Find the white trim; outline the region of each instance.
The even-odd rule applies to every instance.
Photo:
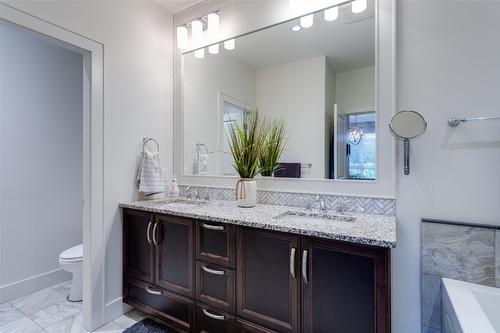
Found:
[[[92,330],[104,324],[104,255],[105,251],[104,234],[104,155],[104,123],[103,66],[104,46],[100,43],[5,4],[0,2],[0,18],[51,38],[60,41],[61,46],[66,47],[83,55],[84,70],[84,92],[84,126],[83,130],[84,136],[83,159],[84,163],[83,172],[83,239],[84,249],[83,272],[83,303],[84,325],[87,330]],[[85,101],[85,96],[90,97],[90,101]]]
[[[332,194],[347,195],[361,194],[367,196],[394,198],[396,191],[396,141],[389,132],[387,127],[390,119],[395,112],[396,102],[395,80],[396,60],[395,54],[396,0],[378,0],[376,6],[376,99],[375,103],[377,114],[376,130],[377,134],[377,173],[375,181],[342,180],[308,179],[267,179],[258,181],[259,189],[281,191],[320,192]],[[182,81],[183,67],[182,52],[175,48],[174,59],[174,168],[179,184],[222,187],[230,188],[235,186],[237,177],[199,175],[195,176],[185,175],[183,171],[183,120]],[[202,5],[193,7],[185,11],[180,15],[174,15],[174,27],[180,24],[186,17],[197,16],[207,12],[211,2],[207,1]],[[263,27],[253,26],[251,22],[240,22],[239,26],[247,27],[242,29],[228,33],[228,29],[224,30],[223,39],[227,39],[258,30]],[[278,21],[269,20],[265,22],[270,26],[292,19],[294,15],[288,14],[277,14]],[[235,15],[240,15],[239,2],[231,2],[225,5],[225,10]],[[260,12],[265,12],[266,6],[273,10],[272,6],[264,2],[260,2],[248,5],[258,7]],[[256,8],[244,7],[250,11]],[[218,5],[214,1],[213,8]],[[231,20],[239,20],[239,16]],[[174,48],[176,43],[174,34]]]
[[[50,287],[59,283],[70,280],[72,278],[71,274],[60,269],[56,269],[51,271],[50,271],[15,282],[6,285],[0,286],[0,303],[6,302],[26,295],[45,288]]]

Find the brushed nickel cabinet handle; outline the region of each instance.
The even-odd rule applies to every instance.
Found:
[[[202,267],[203,271],[204,271],[211,274],[218,275],[225,275],[225,272],[222,270],[217,270],[211,269],[207,267],[204,265],[202,265]]]
[[[153,235],[153,242],[155,246],[159,246],[159,242],[157,241],[156,232],[158,224],[156,221],[155,224],[154,224],[152,233]]]
[[[308,283],[307,269],[308,251],[306,250],[303,251],[302,262],[302,275],[304,283]]]
[[[149,288],[149,286],[146,286],[146,291],[150,294],[158,296],[162,296],[160,295],[162,294],[161,291],[154,290]]]
[[[148,223],[147,230],[147,240],[150,245],[152,244],[150,234],[150,230],[152,222],[151,221]]]
[[[206,224],[207,223],[202,223],[202,228],[210,230],[215,230],[222,231],[224,230],[224,226],[218,226]]]
[[[290,251],[290,272],[293,278],[295,279],[295,255],[296,249],[292,247]]]
[[[204,308],[202,308],[203,313],[208,317],[209,317],[216,320],[225,320],[225,316],[221,315],[218,315],[210,313],[209,311]]]

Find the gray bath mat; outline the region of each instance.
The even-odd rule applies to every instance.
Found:
[[[123,333],[178,333],[178,332],[161,324],[156,322],[150,318],[146,318],[137,323],[123,331]]]

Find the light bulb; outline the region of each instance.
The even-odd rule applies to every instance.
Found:
[[[224,42],[224,48],[227,50],[234,50],[235,48],[235,39],[231,39]]]
[[[207,15],[208,27],[208,32],[209,36],[213,37],[217,35],[218,34],[220,29],[219,22],[219,15],[215,13],[211,13]]]
[[[338,12],[338,7],[335,7],[327,9],[324,12],[324,19],[327,21],[332,21],[337,20],[339,11]]]
[[[351,4],[353,13],[360,13],[367,9],[367,0],[353,0]]]
[[[202,22],[198,20],[195,20],[191,22],[192,36],[192,42],[194,46],[201,44],[203,35],[203,24]]]
[[[308,28],[312,26],[313,24],[314,16],[313,14],[309,14],[309,15],[304,16],[300,18],[300,23],[301,27],[306,28]]]
[[[293,32],[297,32],[303,29],[302,28],[300,25],[295,25],[294,26],[293,25],[291,29]]]
[[[196,50],[195,49],[194,54],[195,58],[202,59],[203,59],[205,54],[204,49],[204,48]]]
[[[213,44],[215,45],[210,45],[208,48],[208,52],[211,54],[218,54],[219,52],[219,44]]]
[[[188,29],[184,26],[181,26],[177,27],[177,47],[180,49],[187,49],[188,47]]]

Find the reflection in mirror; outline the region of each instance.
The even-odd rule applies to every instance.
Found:
[[[278,169],[272,177],[335,179],[358,179],[371,180],[376,178],[376,147],[375,72],[375,31],[374,2],[369,1],[367,9],[360,13],[353,13],[350,3],[340,6],[338,17],[333,21],[325,21],[323,11],[314,14],[314,24],[308,28],[300,28],[299,20],[293,20],[236,38],[232,49],[227,50],[221,42],[217,55],[205,51],[202,59],[191,52],[183,54],[183,170],[186,175],[237,175],[232,166],[233,160],[228,146],[227,134],[231,122],[242,122],[248,112],[257,111],[268,120],[284,119],[288,138]]]

